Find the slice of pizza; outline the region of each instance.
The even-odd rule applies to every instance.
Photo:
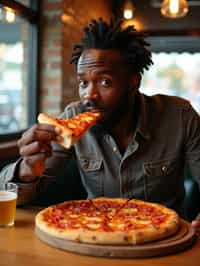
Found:
[[[50,124],[60,128],[62,131],[61,135],[64,139],[59,143],[63,146],[68,149],[80,139],[82,135],[98,121],[101,117],[101,113],[97,112],[91,112],[87,111],[89,112],[80,113],[77,115],[71,118],[67,119],[56,118],[43,113],[38,114],[38,122],[41,123]]]

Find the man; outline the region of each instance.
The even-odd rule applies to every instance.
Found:
[[[80,171],[82,182],[89,198],[103,196],[137,198],[149,201],[161,203],[176,210],[181,216],[185,217],[183,202],[184,198],[184,168],[188,168],[194,178],[200,183],[200,118],[188,102],[177,97],[158,95],[150,97],[144,95],[139,92],[141,74],[152,64],[151,53],[146,49],[147,44],[139,33],[131,26],[122,31],[120,23],[116,24],[111,21],[109,25],[100,18],[98,21],[92,20],[90,26],[84,29],[85,34],[80,44],[76,45],[72,57],[72,63],[76,63],[80,101],[67,106],[61,117],[65,118],[73,116],[85,110],[99,110],[104,114],[102,119],[77,142],[72,149],[67,150],[58,145],[55,141],[60,140],[60,130],[52,126],[43,124],[37,124],[27,131],[18,142],[21,158],[18,162],[3,169],[1,175],[1,182],[12,180],[20,184],[21,191],[19,199],[23,197],[25,202],[35,197],[48,196],[49,187],[54,187],[54,191],[58,191],[55,186],[62,175],[67,183],[66,169],[70,158],[74,154]],[[66,186],[66,193],[71,189]]]

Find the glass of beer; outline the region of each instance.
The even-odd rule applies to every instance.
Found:
[[[14,225],[16,209],[17,191],[17,185],[9,182],[9,183],[4,184],[0,184],[0,227],[7,227],[12,226]]]

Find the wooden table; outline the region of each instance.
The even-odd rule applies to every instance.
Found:
[[[157,266],[161,265],[182,266],[200,266],[200,239],[197,240],[193,246],[186,250],[177,254],[160,257],[140,259],[120,259],[85,256],[60,250],[47,245],[39,240],[35,234],[34,229],[34,220],[35,214],[40,210],[37,208],[27,208],[17,209],[16,225],[11,228],[0,228],[0,266],[40,266],[59,266],[63,265],[76,266],[108,266],[134,266],[132,265],[140,266]]]

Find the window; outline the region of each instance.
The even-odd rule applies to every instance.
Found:
[[[200,113],[200,48],[199,43],[200,39],[199,36],[193,37],[187,36],[165,37],[166,36],[157,38],[159,37],[150,38],[150,41],[153,52],[152,57],[154,63],[149,70],[145,72],[143,77],[140,91],[148,95],[159,94],[176,95],[184,98],[190,101],[193,107]]]
[[[35,120],[36,110],[36,86],[37,77],[36,73],[37,57],[37,41],[38,27],[37,14],[35,10],[37,1],[22,1],[6,1],[10,4],[0,5],[0,139],[7,137],[13,137],[13,135],[25,129]],[[8,12],[15,15],[11,16],[9,21]]]

